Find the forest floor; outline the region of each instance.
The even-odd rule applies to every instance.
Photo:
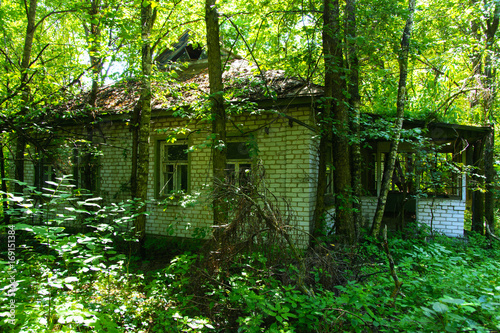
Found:
[[[7,332],[306,332],[496,332],[500,331],[500,242],[472,233],[465,240],[453,239],[440,235],[429,237],[426,230],[415,227],[389,237],[388,243],[398,281],[391,272],[388,258],[379,241],[364,237],[356,247],[344,248],[330,240],[302,253],[299,261],[284,248],[234,252],[229,249],[214,251],[198,241],[149,239],[145,259],[130,255],[129,245],[91,234],[64,234],[58,229],[27,227],[16,231],[18,240],[26,245],[16,250],[15,272],[10,269],[7,252],[2,253],[0,280],[6,292],[0,298],[0,330]],[[10,304],[14,304],[15,321],[11,322]],[[12,294],[11,277],[18,283]],[[400,289],[395,288],[399,280]]]

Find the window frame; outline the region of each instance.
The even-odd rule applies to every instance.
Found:
[[[189,193],[191,185],[191,156],[186,150],[186,160],[171,160],[171,161],[164,159],[166,152],[164,147],[175,146],[185,146],[188,151],[189,147],[189,143],[187,139],[178,139],[174,142],[168,142],[166,138],[156,140],[155,155],[156,168],[155,173],[155,198],[160,199],[172,198],[172,196],[178,199],[178,193],[182,191],[184,193]],[[166,169],[167,165],[173,165],[173,178],[174,182],[173,187],[170,193],[164,192],[168,190],[168,181],[165,181],[167,172]],[[182,173],[180,166],[186,166],[185,170],[186,184],[185,188],[182,188],[182,175],[178,175],[179,170]]]
[[[454,166],[458,171],[465,162],[465,156],[464,152],[456,152],[450,149],[449,145],[436,143],[432,144],[431,148],[423,149],[416,149],[411,145],[400,145],[397,160],[403,173],[407,185],[406,194],[410,196],[417,196],[422,198],[433,197],[462,200],[464,197],[463,191],[465,175],[463,171],[453,172],[447,172],[452,176],[446,177],[440,182],[446,186],[436,187],[437,191],[433,191],[431,187],[427,187],[427,183],[434,182],[432,173],[440,169],[446,169],[451,170]],[[369,145],[374,148],[366,149],[364,153],[364,161],[370,165],[366,166],[363,187],[369,191],[369,195],[378,197],[381,187],[386,160],[389,153],[389,142],[376,142]],[[393,180],[398,176],[395,172],[391,181],[391,192],[399,192],[404,193]],[[368,187],[368,182],[373,182],[377,191],[371,191]],[[440,158],[435,158],[439,163],[434,163],[432,155]],[[449,166],[443,167],[444,163]]]
[[[228,153],[226,156],[226,177],[235,185],[240,186],[238,187],[244,186],[241,176],[243,171],[242,168],[249,169],[244,167],[244,165],[249,165],[251,174],[253,167],[253,160],[250,155],[248,147],[246,138],[240,137],[236,137],[234,138],[229,138],[226,143],[228,147]],[[229,144],[243,144],[247,147],[245,152],[240,152],[243,156],[236,158],[230,158],[229,153]],[[234,170],[230,169],[229,165],[234,165]],[[244,155],[248,155],[247,157],[243,157]]]
[[[47,184],[47,182],[56,182],[56,170],[53,165],[49,162],[41,162],[36,165],[34,169],[36,174],[34,178],[35,186],[40,192],[44,188],[48,188],[52,185]]]
[[[88,143],[85,141],[79,140],[81,141],[74,142],[74,145],[72,149],[71,164],[72,181],[73,185],[75,185],[77,189],[82,189],[89,190],[84,187],[85,183],[84,179],[86,155],[88,152],[89,147],[85,147]],[[95,172],[94,176],[95,178],[93,181],[95,185],[93,191],[99,194],[101,186],[101,178],[100,174],[101,170],[100,157],[97,155],[92,155],[91,162],[95,163],[94,168]]]

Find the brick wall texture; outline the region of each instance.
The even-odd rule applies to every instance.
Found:
[[[265,182],[269,191],[279,198],[283,209],[287,201],[294,211],[294,222],[299,229],[308,230],[314,207],[316,163],[316,143],[313,132],[305,127],[273,113],[232,116],[227,128],[229,141],[247,141],[246,133],[252,133],[258,146],[258,156],[252,159],[252,165],[261,164],[265,170]],[[189,166],[189,194],[197,198],[196,203],[187,207],[175,201],[165,204],[158,194],[159,157],[157,158],[160,142],[165,142],[172,130],[186,125],[186,118],[164,116],[152,118],[151,126],[148,198],[154,201],[146,207],[150,213],[147,219],[146,230],[148,234],[191,237],[211,230],[212,211],[207,193],[207,186],[211,185],[212,164],[210,148],[206,146],[212,124],[200,122],[188,126],[189,130],[183,135],[178,135],[178,139],[184,139],[193,150],[188,156]],[[126,121],[108,121],[100,124],[101,141],[99,146],[102,153],[99,159],[99,194],[106,204],[130,199],[130,181],[132,136],[130,130],[130,124]],[[296,107],[286,110],[287,114],[307,124],[313,124],[309,107]],[[28,182],[33,181],[33,166],[27,162],[26,167]]]
[[[253,165],[262,164],[265,170],[265,181],[267,188],[279,199],[284,209],[286,201],[293,210],[297,227],[308,232],[313,215],[316,190],[318,140],[312,131],[275,113],[265,112],[261,114],[249,114],[232,116],[227,128],[229,140],[238,141],[246,141],[246,134],[251,133],[255,138],[259,153],[252,161]],[[212,124],[193,121],[184,135],[178,135],[178,139],[184,139],[193,150],[188,156],[189,166],[189,194],[197,198],[194,205],[182,205],[176,202],[164,204],[158,194],[159,158],[157,158],[160,142],[165,141],[171,132],[186,125],[186,118],[170,116],[152,117],[151,127],[148,196],[153,202],[148,205],[149,214],[146,227],[147,234],[192,237],[211,230],[212,213],[206,187],[211,185],[211,150],[206,145]],[[100,126],[100,149],[103,153],[99,158],[99,195],[103,198],[105,203],[117,202],[130,199],[130,182],[132,138],[129,121],[104,121]],[[418,199],[417,220],[432,226],[450,236],[463,236],[465,201],[445,199]],[[290,116],[306,124],[313,125],[312,114],[309,107],[291,107],[285,111]],[[363,216],[368,224],[372,221],[376,206],[376,197],[362,197]],[[33,165],[26,162],[26,182],[31,182],[34,178]],[[329,209],[326,224],[333,225],[334,210]],[[74,134],[83,129],[72,129]],[[308,238],[304,235],[304,241]]]
[[[425,224],[434,229],[452,237],[462,237],[464,233],[464,217],[466,206],[465,200],[440,198],[419,198],[417,201],[417,210],[416,214],[417,222]],[[375,212],[377,204],[377,197],[362,197],[362,211],[365,222],[365,227],[371,225]]]

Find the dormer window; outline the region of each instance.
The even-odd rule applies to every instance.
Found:
[[[190,39],[190,31],[188,30],[182,34],[177,43],[174,44],[171,49],[167,49],[160,54],[156,59],[157,65],[160,70],[164,70],[168,68],[168,66],[174,63],[190,62],[195,61],[206,58],[206,55],[201,45],[202,44],[193,43]]]

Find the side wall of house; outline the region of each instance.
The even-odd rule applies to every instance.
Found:
[[[229,141],[247,141],[250,133],[253,137],[258,149],[258,155],[250,162],[253,166],[262,165],[265,171],[265,177],[262,182],[276,198],[275,203],[285,212],[288,205],[293,212],[293,221],[301,230],[308,231],[314,208],[316,164],[315,151],[316,147],[312,131],[275,113],[264,112],[260,114],[233,116],[227,128]],[[148,196],[152,201],[148,204],[147,233],[154,235],[173,235],[185,237],[201,237],[210,233],[212,221],[211,201],[207,189],[211,184],[211,151],[207,146],[211,125],[207,123],[197,123],[191,126],[185,135],[178,135],[179,139],[188,144],[192,151],[188,154],[189,176],[189,190],[192,200],[181,202],[166,199],[158,195],[158,180],[160,169],[159,147],[173,130],[186,125],[186,119],[172,116],[153,118],[150,142],[150,160],[148,190]],[[125,121],[108,122],[100,123],[99,133],[102,137],[100,147],[98,188],[99,194],[105,203],[119,202],[130,199],[130,180],[132,137],[129,124]],[[295,107],[285,110],[287,114],[306,124],[313,124],[310,107]],[[33,165],[27,165],[27,182],[33,182]],[[305,233],[298,233],[304,245],[308,238]]]
[[[417,207],[417,220],[420,222],[430,226],[434,229],[452,237],[462,237],[464,233],[464,215],[466,207],[466,203],[465,200],[457,200],[441,198],[428,198],[424,199],[419,199]]]
[[[466,200],[441,198],[421,198],[417,200],[417,209],[416,213],[417,221],[431,227],[435,230],[439,231],[451,237],[462,237],[464,232],[464,217],[466,206]],[[377,204],[377,197],[363,197],[361,201],[365,227],[370,227],[374,217]]]
[[[311,195],[314,182],[311,178],[311,173],[314,168],[314,162],[311,157],[312,133],[304,127],[276,115],[262,114],[264,115],[249,115],[233,117],[227,129],[229,141],[245,141],[249,139],[241,133],[252,133],[258,149],[258,155],[252,162],[254,166],[261,163],[265,171],[264,186],[279,199],[276,202],[284,212],[287,201],[295,214],[294,222],[303,230],[308,230],[309,224],[312,214]],[[198,193],[202,194],[197,203],[192,207],[184,207],[178,204],[162,205],[152,205],[148,208],[153,212],[148,221],[148,232],[152,234],[172,234],[188,237],[192,237],[209,232],[212,219],[212,214],[209,197],[203,195],[205,188],[211,184],[211,152],[209,148],[203,147],[207,142],[207,137],[209,133],[209,124],[200,124],[190,129],[199,131],[188,136],[189,147],[196,147],[194,152],[190,153],[190,192],[193,196]],[[156,130],[171,128],[183,125],[182,120],[175,120],[171,118],[163,118],[155,121],[152,127]],[[287,114],[305,123],[311,123],[309,108],[295,108],[287,110]],[[152,150],[155,144],[165,139],[164,134],[152,134]],[[150,180],[149,189],[150,198],[156,197],[154,183]],[[150,166],[150,174],[157,174],[156,166],[154,162]],[[304,242],[307,237],[302,237]]]
[[[260,115],[243,115],[232,117],[232,121],[228,126],[228,141],[247,141],[248,137],[244,133],[252,133],[259,152],[252,162],[254,168],[260,163],[265,171],[265,177],[261,184],[277,197],[276,203],[285,211],[286,201],[294,212],[294,221],[300,229],[308,230],[313,208],[311,198],[312,189],[315,185],[311,175],[315,163],[311,157],[312,141],[312,132],[306,128],[274,114],[262,114]],[[167,204],[152,204],[148,208],[152,213],[148,219],[147,230],[150,234],[167,235],[171,234],[187,237],[196,237],[210,232],[212,219],[211,203],[206,190],[211,184],[211,148],[204,147],[207,142],[207,137],[210,133],[210,124],[198,124],[190,128],[192,134],[187,136],[188,145],[195,150],[189,154],[190,184],[190,194],[195,197],[199,194],[195,205]],[[184,126],[183,120],[174,118],[157,118],[152,125],[154,130],[151,137],[150,154],[154,156],[156,145],[165,139],[164,129]],[[305,123],[311,123],[310,107],[287,109],[288,114]],[[154,177],[150,177],[148,193],[151,198],[158,198],[154,184]],[[158,172],[156,163],[150,163],[150,174],[155,176]],[[307,239],[303,233],[302,242]]]

